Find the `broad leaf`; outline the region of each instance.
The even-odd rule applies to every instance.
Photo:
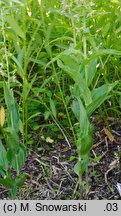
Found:
[[[25,181],[26,175],[25,173],[22,174],[16,177],[15,181],[16,185],[18,188],[22,187]]]
[[[88,156],[85,157],[80,161],[77,162],[74,167],[74,170],[77,175],[80,176],[87,170],[88,166],[89,160]]]
[[[16,171],[20,170],[23,165],[25,161],[26,155],[26,151],[25,147],[21,144],[20,145],[18,151],[14,153],[12,149],[9,149],[8,154],[7,152],[7,157],[9,161],[12,166]]]
[[[81,157],[89,153],[93,144],[93,127],[90,125],[88,129],[88,134],[84,136],[82,135],[80,135],[77,141],[77,147],[78,155]]]
[[[4,130],[6,134],[6,142],[10,150],[11,149],[14,153],[14,154],[18,151],[19,145],[20,141],[19,143],[19,138],[17,133],[16,132],[14,128],[8,128],[4,129]]]
[[[86,136],[88,134],[89,124],[88,115],[87,117],[86,109],[84,107],[82,102],[80,98],[79,97],[77,101],[74,100],[72,104],[72,110],[74,113],[79,122],[80,126],[80,136]]]
[[[17,132],[19,129],[19,111],[18,113],[19,108],[17,103],[15,99],[14,98],[12,90],[10,89],[6,83],[5,81],[4,84],[4,94],[5,100],[7,107],[7,113],[6,120],[8,124],[8,126],[13,128],[16,129]]]
[[[118,81],[113,82],[115,83],[109,84],[105,84],[102,86],[97,88],[92,91],[92,102],[87,108],[87,112],[88,116],[92,116],[91,115],[104,101],[110,97],[109,93],[110,93],[113,88],[118,84]]]
[[[96,58],[92,60],[91,60],[88,67],[88,88],[90,86],[95,76],[96,72],[96,67],[97,59]]]
[[[10,89],[9,88],[6,82],[5,81],[3,85],[4,89],[4,92],[5,102],[7,106],[7,108],[11,110],[11,106],[12,107],[14,103],[14,99],[12,90]]]
[[[79,98],[78,100],[80,108],[80,117],[79,121],[80,125],[80,136],[82,134],[83,135],[87,135],[88,134],[89,122],[86,110],[85,109],[81,100]]]
[[[5,149],[0,139],[0,169],[4,170],[5,171],[9,170],[8,169],[8,165],[7,154]]]
[[[7,176],[4,178],[0,178],[0,184],[1,184],[6,187],[6,188],[11,189],[14,187],[15,181],[11,176]]]
[[[83,99],[85,103],[85,106],[87,106],[92,102],[91,93],[88,87],[84,78],[82,78],[82,76],[80,72],[75,70],[74,70],[67,65],[65,65],[61,62],[63,61],[58,60],[57,62],[59,67],[69,74],[69,75],[75,82],[79,89],[80,93],[80,95]]]
[[[78,121],[79,121],[80,117],[80,108],[78,100],[73,100],[72,105],[71,107],[74,114]]]
[[[53,116],[56,118],[56,110],[55,101],[54,100],[50,98],[50,105]]]
[[[11,16],[7,15],[6,14],[5,18],[8,23],[12,29],[12,31],[13,29],[15,33],[23,39],[25,39],[25,35],[23,31],[16,20],[16,19]]]
[[[14,104],[13,105],[10,113],[11,115],[11,125],[18,133],[19,129],[19,110],[18,112],[19,108],[19,107],[16,101],[17,100],[14,100]]]

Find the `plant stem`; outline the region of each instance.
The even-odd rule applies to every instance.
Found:
[[[85,11],[82,13],[84,13],[83,17],[84,15],[83,20],[83,29],[84,33],[83,38],[83,46],[84,58],[84,62],[87,58],[87,47],[86,34],[86,22]],[[88,66],[86,63],[85,68],[85,78],[87,84],[88,82]]]
[[[82,176],[83,175],[79,176],[79,181],[80,193],[80,199],[83,199],[83,189],[82,180]]]
[[[23,96],[22,98],[23,100],[22,113],[23,119],[22,117],[23,123],[23,144],[26,144],[27,142],[27,133],[28,129],[27,120],[28,112],[27,91],[27,87],[28,89],[27,84],[28,84],[27,79],[27,59],[28,59],[27,55],[27,51],[26,47],[27,49],[26,40],[26,7],[24,7],[22,12],[23,14],[23,28],[25,36],[25,38],[23,42],[24,52],[24,65],[23,72],[24,70],[23,79],[23,94],[22,92]]]
[[[15,156],[16,160],[17,172],[17,176],[19,176],[20,172],[19,172],[18,159],[18,155],[16,154]]]
[[[88,167],[85,174],[86,176],[86,199],[89,191],[89,180],[88,171]]]
[[[83,190],[82,177],[82,173],[79,177],[79,181],[80,193],[80,199],[83,199]],[[81,161],[81,157],[79,155],[79,161]]]

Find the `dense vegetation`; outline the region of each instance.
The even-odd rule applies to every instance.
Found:
[[[44,164],[47,159],[47,156],[51,151],[50,158],[62,143],[61,148],[63,152],[63,143],[70,152],[68,160],[72,165],[71,169],[76,173],[73,178],[76,183],[75,190],[77,194],[76,198],[88,198],[89,190],[89,181],[90,175],[96,176],[97,172],[90,173],[88,169],[92,160],[96,164],[100,162],[101,157],[95,155],[92,146],[98,142],[95,135],[98,130],[99,134],[101,130],[101,124],[109,142],[113,143],[115,141],[109,120],[116,122],[117,126],[115,134],[120,138],[121,133],[120,129],[121,105],[121,2],[118,0],[84,0],[55,0],[40,0],[36,1],[28,0],[2,0],[0,3],[0,52],[1,56],[0,63],[0,89],[1,93],[0,102],[0,123],[1,127],[0,140],[0,184],[8,189],[10,198],[19,197],[18,188],[19,192],[23,190],[27,175],[26,168],[26,162],[28,155],[34,152],[46,158],[40,161]],[[120,162],[120,150],[121,138],[117,142],[119,145],[118,151],[114,150]],[[44,171],[45,179],[49,178],[50,172],[49,168]],[[67,161],[67,154],[61,161]],[[68,196],[63,198],[75,198],[67,195]],[[34,178],[30,172],[29,177]],[[97,122],[100,126],[98,129]],[[73,155],[73,150],[76,151]]]

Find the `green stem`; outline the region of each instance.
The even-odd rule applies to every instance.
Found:
[[[20,172],[19,171],[18,160],[18,156],[19,155],[15,154],[16,163],[17,169],[17,176],[19,176]]]
[[[87,168],[86,172],[85,176],[86,174],[86,199],[89,192],[89,179],[88,172],[88,168]]]
[[[27,133],[28,129],[27,120],[28,112],[27,91],[27,83],[28,85],[27,78],[27,57],[28,59],[27,55],[27,51],[26,38],[26,8],[27,7],[23,8],[22,15],[23,13],[23,29],[25,36],[25,38],[23,42],[24,52],[24,65],[23,72],[24,70],[23,79],[23,89],[22,96],[23,94],[22,100],[23,98],[22,114],[23,128],[23,144],[26,144],[27,142]]]
[[[84,56],[84,60],[88,59],[87,58],[87,42],[85,33],[86,31],[86,24],[85,11],[84,13],[83,17],[84,15],[83,22],[83,28],[84,32],[83,39],[83,48]],[[87,84],[88,82],[88,66],[86,63],[85,68],[85,78]]]
[[[83,186],[82,182],[83,184],[82,179],[82,175],[79,176],[79,181],[80,193],[80,199],[83,199]],[[81,157],[79,155],[79,161],[81,161]]]

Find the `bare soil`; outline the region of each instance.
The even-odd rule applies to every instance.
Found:
[[[34,200],[50,199],[51,200],[57,199],[64,200],[81,199],[80,192],[80,188],[78,182],[78,176],[74,172],[73,167],[77,160],[77,155],[76,148],[73,146],[69,147],[65,141],[63,140],[58,143],[48,144],[44,142],[40,145],[44,147],[39,151],[36,147],[36,141],[32,146],[22,171],[26,173],[26,180],[24,185],[19,192],[17,199]],[[84,199],[95,200],[100,200],[104,199],[109,200],[121,200],[120,194],[117,188],[117,183],[121,183],[121,124],[120,120],[114,120],[110,117],[109,122],[111,130],[111,134],[104,130],[104,123],[100,121],[96,123],[96,132],[94,137],[95,139],[93,147],[91,151],[91,158],[89,166],[88,174],[89,178],[89,190],[87,194],[83,194]],[[8,191],[4,187],[0,186],[0,199],[8,199]],[[84,184],[83,187],[85,187],[85,173],[83,179]],[[41,140],[40,135],[36,138]]]

